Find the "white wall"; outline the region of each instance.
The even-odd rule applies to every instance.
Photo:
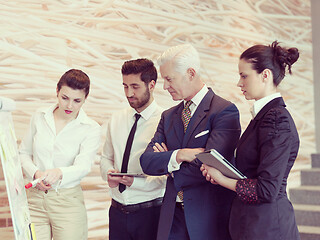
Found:
[[[238,79],[237,64],[239,54],[248,47],[257,43],[268,44],[277,39],[285,45],[299,48],[302,56],[292,69],[294,74],[283,81],[279,90],[284,96],[289,109],[293,115],[299,130],[301,141],[299,159],[309,159],[310,153],[315,152],[313,101],[312,56],[310,8],[310,1],[303,0],[245,1],[203,0],[199,1],[141,0],[114,1],[98,0],[93,1],[85,0],[42,1],[30,0],[0,1],[0,24],[1,28],[0,47],[0,96],[10,97],[17,101],[17,109],[13,114],[17,137],[21,139],[27,127],[31,115],[37,108],[55,103],[55,87],[60,76],[70,68],[79,68],[87,72],[92,81],[92,88],[84,110],[102,125],[114,109],[128,106],[122,90],[120,68],[124,61],[132,58],[145,57],[155,60],[160,53],[170,46],[187,42],[191,43],[199,50],[202,61],[203,79],[216,93],[236,103],[241,113],[241,122],[244,130],[250,118],[249,108],[251,103],[245,100],[236,84]],[[169,95],[162,88],[163,81],[159,80],[156,92],[156,101],[165,108],[173,104]]]
[[[313,51],[314,81],[314,94],[315,110],[314,108],[315,114],[315,124],[316,146],[316,153],[320,154],[320,24],[319,26],[320,20],[320,1],[318,0],[312,0],[311,3],[312,8],[311,12],[312,16],[312,33]]]

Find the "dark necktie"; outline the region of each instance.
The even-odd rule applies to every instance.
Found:
[[[132,145],[134,137],[134,135],[136,131],[137,123],[141,115],[136,113],[135,116],[136,119],[132,127],[128,137],[123,158],[121,170],[121,173],[127,173],[128,163],[129,158]],[[120,183],[119,186],[119,190],[121,193],[126,189],[126,185]]]
[[[192,103],[192,101],[190,100],[186,102],[184,108],[182,112],[181,117],[184,127],[184,134],[186,131],[191,118],[191,112],[190,108],[189,108]],[[181,189],[177,194],[180,200],[183,201],[183,192]]]

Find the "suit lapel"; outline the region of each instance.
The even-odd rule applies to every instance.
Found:
[[[250,134],[254,128],[257,122],[255,119],[252,119],[244,132],[238,142],[237,147],[238,149],[239,147],[246,139]]]
[[[193,134],[197,127],[200,123],[206,116],[207,112],[210,108],[211,102],[214,95],[213,91],[209,88],[209,90],[205,96],[200,103],[192,117],[190,121],[186,132],[184,136],[182,146],[185,147],[190,139],[191,139],[192,134]]]
[[[174,116],[173,117],[172,122],[173,126],[176,136],[179,141],[180,144],[182,144],[183,139],[183,135],[180,133],[183,133],[183,124],[181,118],[181,114],[184,106],[183,101],[177,106],[177,109]]]

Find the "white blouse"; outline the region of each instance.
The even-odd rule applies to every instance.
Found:
[[[21,162],[24,172],[29,179],[33,179],[34,175],[37,170],[43,171],[55,168],[60,168],[63,174],[61,182],[57,188],[70,188],[80,184],[81,179],[89,173],[99,147],[101,135],[101,128],[99,124],[88,117],[81,108],[77,118],[68,123],[57,135],[56,132],[53,112],[57,105],[54,105],[47,109],[38,110],[32,117],[30,124],[29,129],[20,146],[20,156]]]

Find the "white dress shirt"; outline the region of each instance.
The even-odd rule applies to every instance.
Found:
[[[47,109],[38,110],[32,117],[29,129],[20,146],[20,158],[24,172],[29,179],[33,179],[34,175],[37,170],[43,171],[56,168],[61,169],[63,176],[58,188],[70,188],[80,184],[80,181],[90,172],[92,163],[96,156],[96,153],[99,147],[101,134],[101,128],[99,124],[88,117],[81,108],[77,118],[68,123],[57,135],[56,131],[53,112],[56,108],[57,104]]]
[[[197,108],[200,104],[203,98],[204,98],[208,91],[206,84],[205,84],[202,88],[191,100],[192,102],[190,106],[191,116],[192,117],[195,112]],[[168,171],[171,172],[179,170],[182,162],[178,164],[176,158],[178,150],[180,150],[179,148],[172,153],[170,160],[168,164]],[[185,106],[186,102],[184,99],[184,104]]]
[[[252,117],[255,118],[255,117],[263,107],[271,101],[276,98],[281,97],[281,95],[278,91],[277,93],[275,93],[260,99],[254,102],[254,103],[251,110]]]
[[[128,136],[135,120],[134,114],[137,113],[133,108],[129,108],[113,113],[108,122],[107,128],[106,139],[103,149],[100,167],[101,171],[101,175],[104,180],[107,180],[107,171],[113,169],[121,171],[122,161]],[[141,112],[141,116],[137,123],[137,128],[135,133],[128,164],[128,168],[127,172],[132,173],[143,173],[140,163],[140,157],[145,150],[148,144],[154,135],[159,122],[162,110],[154,100],[146,109]],[[125,205],[139,203],[155,199],[163,196],[165,190],[166,176],[149,176],[146,178],[134,177],[134,181],[130,187],[127,186],[125,191],[120,194],[118,187],[110,188],[110,196],[115,200]]]

